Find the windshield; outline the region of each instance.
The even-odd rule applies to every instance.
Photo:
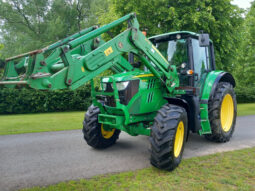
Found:
[[[176,65],[177,68],[181,66],[182,63],[184,63],[188,64],[188,48],[187,44],[186,39],[179,39],[177,40],[173,40],[156,43],[156,46],[157,48],[161,53],[168,61],[171,65]]]
[[[160,42],[156,43],[156,46],[163,56],[168,60],[169,64],[174,65],[176,66],[178,74],[179,74],[180,84],[182,86],[188,86],[189,84],[189,77],[186,75],[181,75],[183,69],[183,71],[184,71],[189,68],[188,57],[188,46],[187,39],[174,39],[176,40],[172,40]],[[185,68],[180,67],[183,63]]]

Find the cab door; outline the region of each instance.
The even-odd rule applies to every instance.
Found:
[[[197,39],[193,39],[193,37],[191,41],[192,47],[193,66],[194,74],[194,87],[202,89],[206,77],[208,72],[212,70],[211,64],[210,53],[210,47],[200,47],[199,44],[199,40]]]

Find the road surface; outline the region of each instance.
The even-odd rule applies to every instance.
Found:
[[[108,173],[126,171],[144,168],[150,166],[149,159],[149,144],[148,137],[143,136],[131,137],[125,133],[121,133],[120,138],[114,146],[105,150],[96,150],[88,146],[83,139],[81,130],[74,130],[70,131],[49,132],[13,135],[8,135],[0,136],[0,190],[15,190],[27,187],[48,185],[68,180],[74,180],[82,178],[88,178],[95,175]],[[205,155],[213,153],[251,147],[255,147],[255,116],[245,116],[237,118],[236,130],[230,142],[222,144],[218,143],[212,143],[197,135],[191,134],[189,140],[186,145],[184,153],[184,158]]]

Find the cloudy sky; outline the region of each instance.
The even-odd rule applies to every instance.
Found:
[[[241,8],[242,8],[246,9],[250,7],[250,3],[254,0],[233,0],[232,3],[233,4],[237,5]]]

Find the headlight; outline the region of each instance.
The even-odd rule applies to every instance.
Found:
[[[117,89],[120,91],[126,89],[127,85],[128,87],[129,81],[125,81],[127,82],[120,82],[116,83]]]

